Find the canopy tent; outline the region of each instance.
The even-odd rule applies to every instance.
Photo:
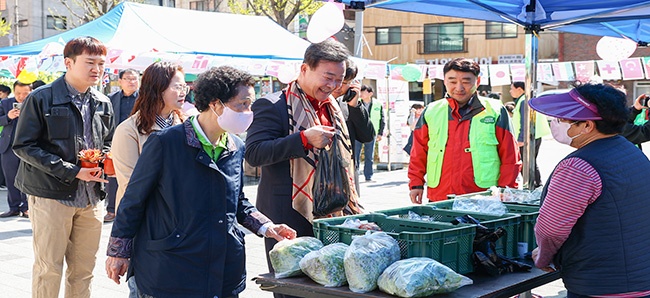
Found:
[[[199,54],[232,57],[267,59],[301,60],[309,42],[299,38],[280,26],[268,17],[188,10],[127,2],[123,2],[101,17],[93,21],[76,28],[48,38],[16,46],[0,48],[0,55],[38,55],[48,43],[64,43],[78,36],[92,36],[102,41],[111,49],[119,49],[132,54],[136,54],[153,51],[172,53]]]
[[[536,93],[532,83],[536,81],[536,71],[538,55],[538,32],[546,29],[585,34],[624,37],[634,40],[640,45],[646,46],[650,38],[650,0],[576,0],[572,1],[560,0],[405,0],[395,0],[379,1],[371,0],[370,7],[409,12],[501,22],[511,22],[524,27],[526,31],[526,53],[525,57],[526,75],[526,96],[528,100]],[[525,141],[523,177],[525,187],[532,189],[535,164],[534,151],[534,131],[535,115],[526,104],[523,109]]]

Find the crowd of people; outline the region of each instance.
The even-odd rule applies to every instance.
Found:
[[[190,91],[182,66],[168,62],[154,62],[141,73],[127,68],[118,73],[119,90],[106,96],[94,88],[102,78],[107,51],[105,44],[90,36],[69,40],[64,49],[65,74],[50,84],[16,82],[11,89],[0,86],[0,143],[0,162],[8,195],[9,210],[0,217],[25,216],[32,222],[34,256],[32,280],[32,297],[59,297],[61,278],[65,278],[65,297],[91,297],[91,288],[102,223],[113,221],[105,267],[108,277],[119,284],[125,275],[131,297],[238,297],[246,285],[244,227],[265,240],[266,256],[278,241],[313,235],[314,176],[320,151],[338,148],[349,198],[347,205],[326,217],[365,213],[358,186],[360,174],[371,183],[376,144],[386,134],[384,105],[375,100],[373,88],[356,80],[358,69],[344,45],[331,39],[308,46],[297,78],[280,91],[256,99],[254,76],[231,66],[214,67],[198,75],[192,86],[193,104],[186,99]],[[543,186],[542,204],[535,232],[539,247],[532,253],[536,266],[546,271],[560,270],[570,297],[644,297],[650,294],[649,264],[642,251],[650,242],[637,233],[650,222],[645,219],[650,207],[644,195],[648,190],[643,175],[627,175],[627,168],[650,170],[648,158],[632,144],[649,140],[650,124],[633,122],[648,107],[643,94],[627,108],[624,93],[606,84],[580,84],[567,93],[527,101],[523,82],[514,82],[510,87],[511,107],[478,92],[480,66],[472,59],[456,58],[443,67],[446,96],[427,105],[412,105],[407,123],[413,133],[405,150],[410,156],[408,171],[410,199],[413,204],[445,200],[450,193],[458,195],[482,191],[492,186],[517,187],[524,144],[522,113],[526,104],[536,111],[534,153],[536,158],[543,137],[551,134],[557,141],[577,149],[558,164],[544,185],[537,167],[533,178],[535,187]],[[78,155],[82,149],[98,149],[112,156],[116,175],[106,175],[100,166],[82,167]],[[243,192],[243,160],[261,168],[255,207]],[[238,135],[247,132],[245,143]]]

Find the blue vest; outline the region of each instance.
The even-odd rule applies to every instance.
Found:
[[[650,245],[650,162],[644,153],[620,135],[608,138],[597,140],[569,154],[565,159],[573,157],[581,158],[594,167],[602,181],[602,192],[595,202],[588,206],[573,228],[568,238],[555,256],[554,264],[561,266],[561,275],[566,288],[570,291],[582,295],[598,295],[650,290],[650,259],[648,252]],[[545,198],[547,190],[546,186],[541,197]],[[550,176],[548,186],[554,177]],[[580,183],[580,181],[571,181],[571,183]]]

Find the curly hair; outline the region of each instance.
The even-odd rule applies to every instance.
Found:
[[[598,131],[604,134],[616,134],[622,132],[624,126],[628,118],[629,111],[626,105],[626,95],[621,91],[612,86],[605,84],[595,84],[575,82],[573,84],[577,92],[581,94],[585,99],[595,104],[602,119],[594,121]]]
[[[152,132],[152,128],[155,123],[155,117],[164,107],[163,93],[169,86],[173,77],[178,72],[183,73],[183,67],[169,62],[159,61],[148,66],[145,70],[141,80],[141,86],[133,108],[131,114],[140,113],[136,120],[136,126],[141,134],[148,135]],[[174,111],[178,117],[182,119],[180,111]]]
[[[221,66],[219,67],[214,67],[198,75],[193,85],[194,93],[195,106],[198,111],[202,112],[208,108],[210,103],[220,100],[224,104],[228,102],[237,95],[239,85],[255,87],[255,79],[248,72],[229,66]]]

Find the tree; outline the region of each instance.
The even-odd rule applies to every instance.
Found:
[[[1,17],[2,15],[1,11],[0,14],[0,36],[4,36],[10,33],[12,25],[11,23],[6,21],[4,17]]]
[[[321,1],[315,0],[246,0],[243,2],[240,0],[228,0],[228,5],[232,12],[239,14],[243,14],[263,16],[268,16],[281,26],[287,29],[292,20],[301,12],[311,16],[315,11],[323,5]]]
[[[75,27],[90,22],[100,17],[125,0],[59,0],[76,20],[67,24],[71,27]],[[144,0],[127,0],[130,2],[144,3]],[[54,16],[62,17],[60,14],[51,12]]]

